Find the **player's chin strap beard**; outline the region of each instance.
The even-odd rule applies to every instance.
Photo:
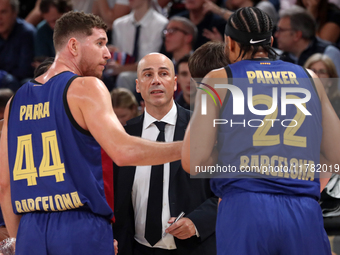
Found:
[[[242,45],[259,46],[269,44],[271,43],[271,38],[272,34],[271,31],[263,33],[258,33],[246,32],[238,30],[233,27],[228,23],[227,24],[225,28],[225,34],[226,36],[230,36],[233,40],[242,44]]]

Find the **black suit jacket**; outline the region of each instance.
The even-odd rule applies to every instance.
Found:
[[[216,254],[215,228],[217,212],[217,206],[218,198],[214,196],[210,188],[210,184],[208,179],[191,179],[189,175],[182,169],[180,161],[170,162],[169,200],[171,217],[177,217],[182,210],[186,213],[185,217],[191,218],[199,233],[200,237],[194,236],[188,239],[184,240],[175,239],[178,253],[182,255],[187,255],[191,254],[196,255],[212,255]],[[132,186],[134,181],[135,171],[136,167],[120,167],[115,166],[114,170],[115,190],[115,204],[114,211],[116,220],[114,226],[114,238],[118,240],[119,255],[132,255],[134,244],[134,213],[131,196]],[[176,104],[177,108],[177,119],[174,136],[174,141],[179,140],[183,140],[186,128],[190,119],[190,112]],[[144,114],[129,121],[125,127],[128,134],[141,137]]]

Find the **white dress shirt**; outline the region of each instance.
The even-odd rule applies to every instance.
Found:
[[[132,200],[135,218],[135,240],[146,246],[151,247],[147,240],[144,238],[145,230],[145,226],[147,209],[150,177],[151,171],[151,166],[137,166],[136,169],[134,181],[132,189]],[[163,198],[162,221],[162,230],[164,234],[166,228],[169,226],[168,221],[170,218],[169,194],[168,193],[169,189],[170,171],[170,163],[164,164],[163,187]],[[142,133],[141,137],[156,142],[159,132],[157,126],[152,123],[158,120],[153,117],[145,110]],[[165,127],[165,142],[172,142],[174,137],[175,127],[177,116],[177,108],[174,102],[171,110],[160,120],[167,123]],[[152,247],[166,249],[176,249],[174,238],[171,234],[168,234]]]
[[[127,0],[109,0],[107,1],[110,7],[113,8],[115,4],[127,5],[127,6],[129,5],[129,1]]]
[[[96,0],[72,0],[73,9],[77,11],[83,11],[86,13],[92,13],[92,11],[93,5]],[[129,5],[129,1],[127,0],[107,0],[108,3],[110,8],[113,8],[115,4],[128,5]]]
[[[168,19],[163,16],[156,11],[152,7],[148,11],[138,23],[134,17],[134,10],[129,14],[117,19],[113,23],[113,30],[112,35],[113,41],[113,45],[117,47],[121,52],[125,52],[132,56],[133,55],[135,35],[137,25],[141,25],[139,37],[139,41],[138,61],[146,55],[153,52],[159,52],[162,44],[163,31],[168,23]]]

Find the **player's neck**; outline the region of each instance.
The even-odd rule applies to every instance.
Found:
[[[253,57],[253,59],[260,58],[268,58],[268,53],[263,51],[260,51],[256,53],[255,54]],[[252,52],[248,52],[244,57],[245,58],[241,58],[244,60],[248,59],[252,59],[251,54],[252,56]]]
[[[81,76],[82,74],[80,70],[77,66],[76,64],[71,61],[66,61],[65,59],[61,58],[58,56],[56,56],[55,60],[47,72],[40,76],[35,79],[38,82],[43,84],[47,82],[49,79],[58,74],[65,71],[69,71]]]

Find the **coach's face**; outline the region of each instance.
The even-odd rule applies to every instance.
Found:
[[[56,7],[52,6],[51,6],[48,11],[47,13],[42,13],[42,16],[45,21],[46,19],[47,24],[49,25],[51,29],[54,29],[56,22],[62,15],[63,14],[59,12]]]
[[[141,94],[142,98],[144,99],[146,108],[151,107],[164,107],[170,110],[172,106],[173,102],[173,97],[174,93],[177,89],[177,78],[175,77],[174,68],[173,64],[169,58],[162,54],[156,53],[152,53],[146,56],[139,62],[137,73],[138,77],[136,81],[136,91]]]

